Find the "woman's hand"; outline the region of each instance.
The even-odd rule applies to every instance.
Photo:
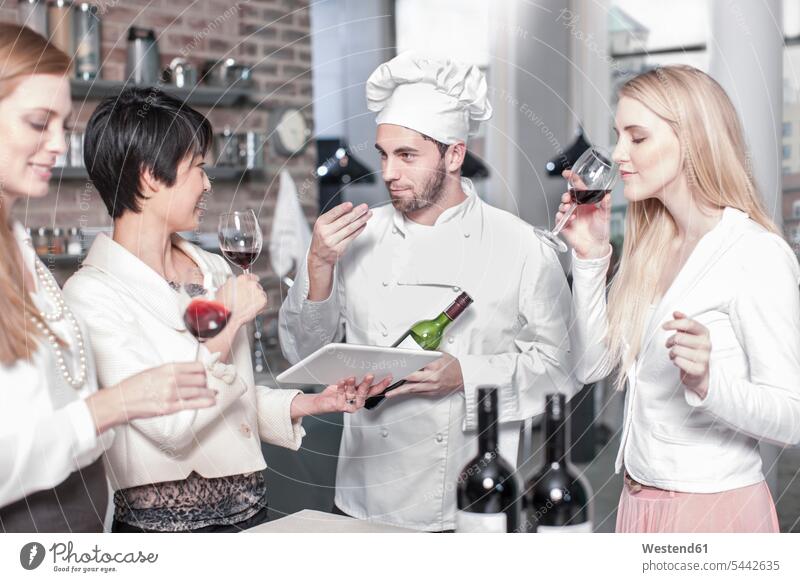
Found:
[[[356,385],[355,376],[341,380],[336,384],[330,385],[318,394],[300,394],[292,400],[290,417],[294,420],[303,416],[337,412],[353,413],[363,407],[367,398],[382,393],[390,384],[392,379],[389,375],[376,384],[371,383],[375,380],[373,375],[366,375],[360,384]]]
[[[611,195],[607,194],[599,204],[586,204],[578,205],[561,231],[562,235],[573,249],[578,257],[583,259],[600,258],[605,257],[609,251],[611,204]],[[572,195],[567,191],[562,197],[555,219],[557,225],[566,213],[572,203]],[[572,172],[566,169],[562,174],[568,181],[572,176]]]
[[[268,301],[266,293],[259,283],[259,278],[255,275],[249,274],[229,278],[217,293],[216,298],[229,310],[234,321],[240,326],[252,321],[257,315],[266,311]]]
[[[668,330],[676,330],[676,333],[668,338],[665,346],[670,349],[669,355],[672,361],[681,371],[681,381],[686,387],[694,392],[703,400],[707,396],[709,380],[709,365],[711,349],[710,335],[706,327],[694,320],[690,319],[683,313],[677,311],[673,313],[675,319],[664,324],[663,329]]]
[[[112,387],[107,388],[93,394],[86,399],[87,405],[95,421],[96,430],[99,435],[114,426],[127,423],[131,420],[166,415],[185,410],[212,407],[216,402],[216,391],[207,388],[205,366],[199,362],[167,364],[147,370],[131,377]]]

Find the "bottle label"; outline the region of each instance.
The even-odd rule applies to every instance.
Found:
[[[593,525],[591,521],[588,521],[583,523],[563,526],[538,526],[536,531],[539,533],[593,533]]]
[[[400,348],[414,350],[424,350],[413,338],[409,333],[405,338],[400,344],[395,347]]]
[[[463,511],[456,512],[455,529],[457,533],[507,533],[507,517],[505,513],[478,513]]]

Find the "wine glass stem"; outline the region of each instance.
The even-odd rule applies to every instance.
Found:
[[[256,316],[253,321],[253,326],[254,331],[253,338],[253,342],[261,342],[262,332],[258,316]],[[243,269],[243,275],[249,275],[250,273],[250,267]]]
[[[564,227],[571,216],[579,204],[573,200],[569,208],[555,227],[552,231],[552,234],[555,236],[559,234]]]

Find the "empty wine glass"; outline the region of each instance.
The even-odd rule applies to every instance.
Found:
[[[261,252],[263,241],[261,229],[253,209],[222,214],[219,220],[218,230],[220,249],[227,260],[241,268],[245,274],[250,274],[250,268]]]
[[[558,236],[577,207],[582,204],[591,204],[599,202],[612,190],[619,175],[618,165],[611,160],[611,156],[605,151],[595,146],[586,150],[570,168],[571,173],[568,183],[568,189],[572,197],[572,204],[552,231],[539,228],[534,229],[537,236],[545,243],[560,252],[567,252],[567,245]]]

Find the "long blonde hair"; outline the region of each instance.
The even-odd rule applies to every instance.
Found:
[[[21,359],[30,361],[33,351],[31,347],[38,345],[33,341],[40,335],[35,325],[31,325],[31,317],[42,323],[38,310],[33,307],[25,281],[16,241],[8,223],[0,223],[0,310],[3,320],[0,330],[0,364],[11,365]],[[70,59],[63,53],[41,36],[27,28],[12,24],[0,24],[0,101],[13,93],[20,81],[26,76],[34,74],[67,74],[70,70]],[[10,209],[0,209],[0,214],[10,221]]]
[[[735,109],[728,96],[719,84],[700,70],[684,65],[658,67],[626,82],[619,91],[619,95],[637,100],[669,124],[677,137],[683,152],[683,172],[700,207],[716,208],[733,207],[746,213],[755,221],[772,232],[780,232],[767,213],[748,166],[746,147],[740,122]],[[619,390],[624,387],[627,371],[641,350],[644,319],[648,308],[655,296],[660,274],[666,262],[669,243],[677,234],[677,226],[664,204],[657,197],[630,203],[627,209],[625,238],[619,268],[611,284],[608,303],[609,333],[608,344],[615,362],[621,365],[616,385]]]

